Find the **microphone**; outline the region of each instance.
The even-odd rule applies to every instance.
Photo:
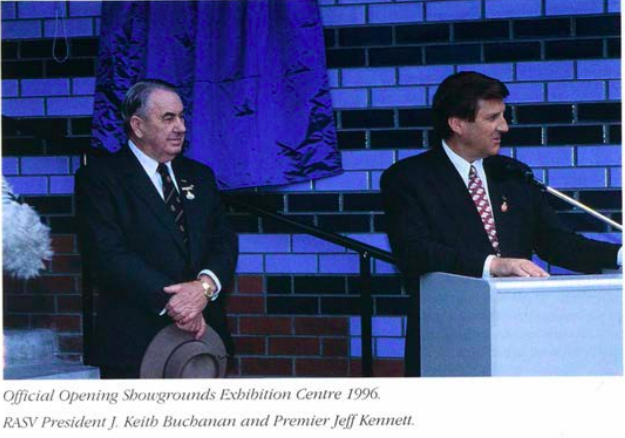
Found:
[[[498,155],[488,158],[489,162],[488,170],[490,174],[499,179],[512,178],[519,178],[526,182],[537,185],[542,188],[544,188],[544,184],[536,179],[531,168],[526,164],[501,155]]]
[[[544,184],[536,179],[532,170],[529,166],[525,164],[518,161],[510,161],[505,164],[504,168],[506,173],[522,178],[526,182],[535,184],[541,187],[544,187]]]
[[[576,200],[536,179],[531,168],[527,165],[518,161],[502,157],[499,161],[504,161],[503,165],[499,167],[498,173],[501,175],[514,176],[522,179],[526,182],[537,186],[541,191],[549,193],[573,206],[582,210],[603,222],[621,231],[623,230],[622,225],[605,216],[591,208]]]

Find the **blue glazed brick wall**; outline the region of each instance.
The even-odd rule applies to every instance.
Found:
[[[438,83],[454,71],[475,70],[500,78],[509,86],[508,113],[511,129],[501,152],[530,164],[538,178],[595,207],[615,219],[621,221],[620,4],[615,0],[589,0],[581,2],[562,0],[319,0],[325,36],[328,71],[345,174],[321,180],[236,194],[237,198],[388,250],[379,192],[380,173],[397,160],[420,153],[431,145],[430,105]],[[74,173],[89,144],[101,2],[2,2],[2,64],[3,172],[25,199],[39,209],[54,231],[58,255],[39,287],[9,283],[8,295],[48,294],[56,300],[49,310],[9,306],[4,323],[17,327],[55,327],[62,334],[62,346],[68,357],[80,357],[78,287],[80,275],[74,232],[72,194]],[[237,280],[227,304],[239,354],[231,371],[243,375],[358,375],[361,350],[358,311],[358,260],[356,255],[332,244],[292,231],[277,223],[232,210],[231,221],[239,233],[241,251]],[[373,262],[375,374],[401,375],[406,297],[394,266]],[[558,202],[558,213],[569,226],[598,239],[620,241],[619,233]],[[56,57],[69,56],[59,64],[52,55],[53,39],[60,29],[68,29],[57,42]]]

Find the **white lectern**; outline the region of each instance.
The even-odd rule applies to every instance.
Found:
[[[421,350],[422,376],[594,376],[623,375],[623,348],[622,275],[558,276],[544,279],[520,278],[480,279],[435,272],[421,277]]]

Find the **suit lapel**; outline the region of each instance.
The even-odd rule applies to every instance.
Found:
[[[182,235],[176,226],[173,216],[168,210],[166,205],[139,162],[127,147],[122,150],[121,171],[124,177],[124,181],[127,185],[138,197],[142,199],[149,209],[161,224],[167,234],[171,236],[176,246],[186,256],[186,250]]]
[[[435,157],[431,175],[433,182],[432,186],[436,188],[439,192],[439,196],[456,225],[461,236],[470,236],[468,242],[477,246],[483,250],[492,252],[492,246],[489,241],[482,222],[480,218],[475,205],[462,179],[442,148],[434,150]]]
[[[202,198],[204,192],[201,186],[202,181],[199,181],[197,177],[191,170],[189,166],[181,159],[175,159],[172,164],[179,188],[186,220],[189,238],[189,250],[191,265],[199,257],[202,245],[203,237],[203,231],[208,219],[203,212],[202,205],[206,206],[206,200]]]

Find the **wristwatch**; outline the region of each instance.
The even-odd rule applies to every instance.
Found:
[[[199,280],[203,289],[203,295],[208,299],[206,300],[211,301],[213,297],[214,293],[214,289],[212,285],[206,281],[202,280]]]

